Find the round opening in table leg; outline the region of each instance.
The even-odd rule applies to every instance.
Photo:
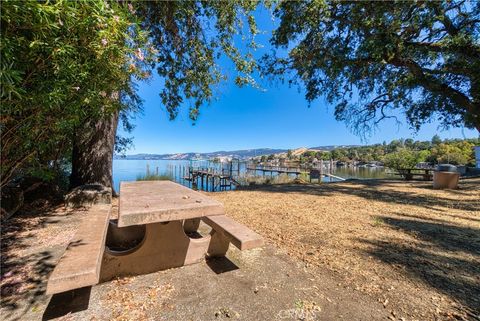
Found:
[[[106,240],[106,250],[109,254],[114,255],[124,255],[129,254],[133,252],[139,248],[145,240],[146,230],[146,225],[136,225],[124,227],[118,227],[116,220],[110,220]]]
[[[183,221],[183,228],[186,235],[191,239],[199,239],[204,238],[210,235],[211,229],[211,227],[202,222],[200,218],[195,218],[193,219],[188,219]]]

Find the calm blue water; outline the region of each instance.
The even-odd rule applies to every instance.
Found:
[[[174,161],[170,160],[129,160],[117,159],[113,161],[113,177],[114,187],[117,192],[119,191],[120,181],[136,181],[138,177],[146,174],[148,164],[150,172],[151,173],[155,174],[158,167],[158,174],[162,175],[167,173],[169,169],[169,165],[175,166],[176,165],[188,166],[190,163],[189,161],[177,160]]]
[[[197,160],[193,161],[189,160],[137,160],[115,159],[113,161],[113,181],[115,190],[119,193],[120,181],[136,181],[139,177],[144,176],[147,172],[147,167],[150,174],[167,175],[177,182],[189,187],[191,187],[191,183],[188,181],[181,178],[188,176],[187,167],[215,168],[216,172],[221,172],[222,167],[227,171],[228,164],[214,163],[207,160]],[[241,173],[245,172],[245,163],[242,163],[240,167]]]

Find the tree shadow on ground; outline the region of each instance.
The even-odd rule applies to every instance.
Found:
[[[91,286],[86,287],[60,293],[53,295],[48,305],[43,314],[42,320],[49,320],[57,318],[73,313],[86,310],[89,306],[90,297],[91,293]]]
[[[421,215],[409,214],[397,212],[393,212],[390,214],[393,214],[401,216],[414,218],[421,219],[427,219],[431,221],[436,221],[442,223],[448,223],[446,220],[422,216]],[[480,222],[480,216],[477,218],[460,215],[450,214],[446,213],[442,213],[441,216],[442,218],[447,217],[455,218],[474,222]]]
[[[360,197],[365,199],[388,203],[415,205],[432,209],[438,211],[444,211],[438,207],[451,208],[467,211],[480,211],[480,199],[467,199],[459,200],[455,193],[459,191],[446,190],[445,193],[452,194],[452,198],[447,198],[432,194],[419,194],[413,190],[420,187],[429,190],[433,190],[431,183],[415,182],[411,192],[395,190],[401,183],[404,188],[405,182],[399,181],[377,180],[363,180],[353,181],[346,182],[337,182],[325,184],[292,184],[262,185],[243,187],[240,190],[250,190],[260,192],[299,193],[322,196],[332,196],[338,193]],[[460,185],[467,190],[480,190],[478,183],[472,181]]]
[[[2,284],[1,291],[2,297],[1,301],[2,307],[6,308],[7,314],[3,316],[7,318],[15,313],[16,317],[13,319],[21,320],[23,314],[35,306],[40,298],[44,296],[46,288],[46,279],[54,267],[51,261],[53,257],[49,251],[32,254],[27,257],[21,257],[10,256],[2,266]],[[20,301],[27,305],[19,305]]]
[[[382,217],[382,221],[389,226],[413,236],[419,241],[414,244],[410,244],[403,242],[398,242],[394,239],[390,240],[378,240],[374,241],[361,239],[358,241],[370,245],[367,253],[390,265],[399,266],[412,277],[447,295],[464,306],[474,315],[480,313],[480,229],[455,226],[441,223],[388,217]],[[467,253],[467,256],[457,257],[459,252]]]
[[[35,310],[38,305],[45,299],[46,281],[54,267],[56,256],[53,252],[44,247],[39,247],[37,252],[35,249],[36,245],[34,234],[40,229],[44,228],[48,225],[58,223],[60,220],[54,210],[44,210],[37,212],[29,212],[21,213],[2,224],[1,243],[1,298],[1,305],[4,319],[22,320],[24,315],[30,310]],[[72,213],[69,212],[62,215],[69,215]]]

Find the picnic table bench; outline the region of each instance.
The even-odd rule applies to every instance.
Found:
[[[207,257],[223,256],[227,253],[230,243],[243,251],[264,245],[262,237],[243,225],[224,215],[223,205],[205,195],[170,181],[144,181],[140,182],[122,182],[120,188],[119,211],[118,220],[110,220],[111,205],[95,205],[89,209],[72,240],[50,276],[47,286],[47,295],[89,286],[121,276],[144,274],[200,262]],[[187,233],[197,231],[201,221],[211,227],[211,233],[205,236],[191,237]]]
[[[61,259],[56,266],[48,281],[46,290],[47,294],[59,293],[78,288],[94,285],[99,283],[100,275],[100,268],[103,256],[108,223],[111,210],[111,205],[95,205],[90,208],[81,222],[75,235],[69,244]]]
[[[415,176],[420,177],[424,180],[428,181],[433,179],[433,169],[413,168],[409,168],[405,169],[397,169],[398,172],[394,174],[397,175],[401,176],[405,178],[405,180],[412,180]]]

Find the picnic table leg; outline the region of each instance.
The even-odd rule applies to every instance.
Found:
[[[222,232],[212,229],[211,234],[211,238],[207,253],[209,257],[220,257],[225,256],[229,248],[229,244],[230,242],[229,240]]]
[[[204,259],[211,239],[211,235],[197,239],[190,238],[185,233],[182,220],[163,223],[159,223],[147,224],[145,234],[143,241],[132,249],[124,251],[115,251],[108,248],[109,242],[108,239],[103,258],[101,270],[101,281],[107,281],[113,278],[121,276],[145,274],[167,269],[191,264],[199,262]]]

